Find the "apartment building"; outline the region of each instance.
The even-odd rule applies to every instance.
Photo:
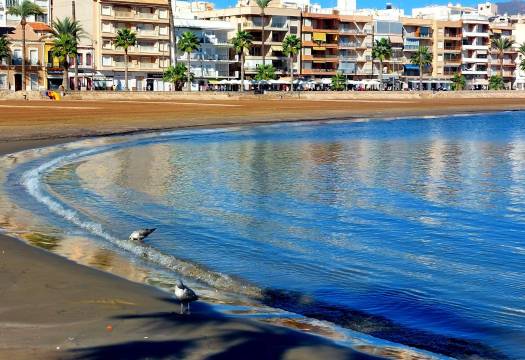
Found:
[[[525,60],[525,55],[518,53],[515,60],[516,67],[513,88],[519,90],[525,90],[525,70],[522,70],[520,66],[522,60]],[[521,20],[514,23],[513,34],[515,42],[516,47],[518,47],[525,42],[525,22]]]
[[[403,23],[399,20],[387,19],[385,20],[381,18],[373,21],[373,39],[374,43],[379,40],[386,38],[390,42],[392,49],[392,56],[384,61],[382,70],[380,67],[380,61],[377,59],[373,59],[373,75],[374,73],[376,78],[381,70],[382,71],[383,82],[388,86],[400,87],[400,82],[402,77],[406,77],[405,72],[409,70],[405,66],[407,62],[403,49]]]
[[[191,63],[190,71],[194,74],[198,87],[202,88],[207,86],[209,82],[215,79],[225,79],[238,77],[239,65],[238,59],[233,53],[232,45],[228,41],[228,34],[233,33],[235,28],[232,23],[224,21],[210,21],[195,19],[183,19],[175,18],[173,24],[176,31],[177,42],[183,32],[189,31],[194,33],[200,41],[200,48],[195,52],[190,55]],[[176,60],[187,63],[187,54],[176,51]]]
[[[520,44],[515,44],[513,47],[507,50],[500,56],[499,52],[491,46],[489,50],[489,76],[498,75],[502,76],[505,84],[505,87],[511,89],[513,85],[517,65],[516,60],[518,56],[517,48]],[[492,20],[489,25],[490,31],[489,29],[490,42],[491,42],[499,38],[507,38],[513,41],[515,40],[515,36],[513,35],[514,25],[513,21],[508,17],[499,17],[499,18]]]
[[[337,73],[339,66],[340,45],[339,38],[340,37],[339,16],[336,12],[332,13],[317,13],[303,12],[302,17],[302,26],[301,30],[302,36],[301,74],[308,77],[314,76],[320,78],[333,76]]]
[[[432,54],[436,54],[433,38],[434,37],[433,20],[428,19],[406,18],[402,18],[401,22],[403,26],[403,56],[402,60],[404,64],[404,69],[403,78],[410,88],[414,88],[419,86],[419,82],[420,70],[418,65],[410,63],[412,56],[418,51],[420,47],[426,47]],[[423,68],[423,78],[427,87],[433,75],[433,70],[437,64],[431,63],[433,64]]]
[[[349,77],[353,80],[362,80],[371,77],[372,71],[372,43],[373,39],[372,16],[346,15],[341,15],[339,19],[339,65],[338,70]]]
[[[278,75],[285,76],[289,74],[288,63],[287,57],[282,53],[282,42],[287,35],[292,34],[300,36],[301,14],[301,10],[296,7],[287,7],[286,3],[277,1],[271,2],[269,7],[265,9],[265,15],[264,20],[261,16],[261,9],[251,0],[242,3],[238,3],[236,7],[218,10],[205,11],[197,13],[198,18],[209,20],[218,20],[227,21],[233,24],[235,30],[228,36],[233,36],[235,31],[242,30],[248,31],[253,36],[253,44],[245,58],[245,72],[248,77],[253,77],[257,71],[257,67],[264,63],[273,65]],[[263,42],[263,22],[264,24],[264,45]],[[299,68],[295,68],[295,72],[298,72]],[[297,67],[296,61],[293,66]]]
[[[12,15],[8,15],[7,11],[10,7],[15,6],[23,0],[0,0],[0,27],[13,26],[20,22],[20,17]],[[40,22],[50,24],[51,14],[51,10],[52,0],[30,0],[39,6],[42,10],[43,14],[35,16],[31,16],[26,19],[29,22]]]
[[[443,21],[436,21],[436,29],[435,44],[434,48],[436,52],[437,56],[434,57],[434,67],[436,71],[435,76],[441,77],[447,79],[451,79],[456,74],[461,72],[462,60],[462,23],[458,20],[445,20]]]
[[[0,89],[17,91],[22,90],[24,81],[26,85],[26,90],[39,90],[47,87],[47,80],[45,68],[45,45],[50,42],[51,36],[51,29],[46,23],[28,22],[26,26],[26,53],[25,80],[22,76],[22,28],[20,24],[15,27],[7,27],[0,29],[0,34],[7,35],[11,43],[11,52],[12,54],[10,64],[4,58],[0,64]]]
[[[487,18],[474,14],[471,14],[462,16],[462,36],[463,40],[462,49],[462,73],[465,77],[467,81],[467,87],[471,89],[480,89],[487,88],[488,84],[488,70],[490,42],[489,35],[489,22]]]

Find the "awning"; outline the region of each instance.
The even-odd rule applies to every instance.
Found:
[[[313,33],[313,40],[315,41],[319,41],[326,42],[326,34],[324,33]]]
[[[322,51],[326,50],[326,48],[324,47],[313,47],[313,50]]]
[[[272,51],[282,51],[283,49],[282,45],[272,45],[271,48]]]
[[[502,30],[500,29],[491,29],[492,32],[496,34],[501,34]]]
[[[405,64],[404,66],[405,70],[419,70],[419,66],[416,64]]]
[[[214,85],[219,84],[219,81],[217,80],[210,80],[209,79],[208,84]]]

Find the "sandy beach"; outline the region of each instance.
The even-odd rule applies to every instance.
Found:
[[[253,321],[227,319],[203,302],[196,303],[190,316],[179,315],[177,303],[166,293],[149,286],[128,281],[113,275],[83,266],[12,238],[0,235],[0,358],[27,359],[104,359],[109,358],[132,359],[150,358],[225,359],[249,358],[254,359],[284,358],[289,359],[370,359],[375,357],[344,348],[319,337]],[[0,156],[26,149],[67,142],[83,137],[129,133],[186,127],[202,127],[300,120],[382,118],[525,109],[525,101],[521,98],[448,98],[382,100],[305,100],[281,99],[204,101],[187,100],[173,101],[65,101],[61,102],[8,100],[0,103]],[[367,349],[375,354],[396,358],[404,356],[385,349]]]

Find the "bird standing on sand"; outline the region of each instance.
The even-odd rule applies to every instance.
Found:
[[[176,299],[180,302],[181,306],[181,310],[180,313],[183,314],[183,308],[184,304],[187,304],[187,311],[189,315],[190,313],[190,303],[194,301],[198,300],[198,297],[193,290],[184,285],[182,281],[178,280],[175,286],[175,295]]]
[[[148,228],[144,229],[140,229],[132,232],[130,236],[129,235],[129,240],[138,241],[142,241],[148,236],[156,230],[156,228],[146,229]]]

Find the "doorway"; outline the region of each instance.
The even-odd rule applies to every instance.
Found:
[[[22,89],[22,74],[16,74],[14,75],[15,85],[15,91],[21,91]]]

